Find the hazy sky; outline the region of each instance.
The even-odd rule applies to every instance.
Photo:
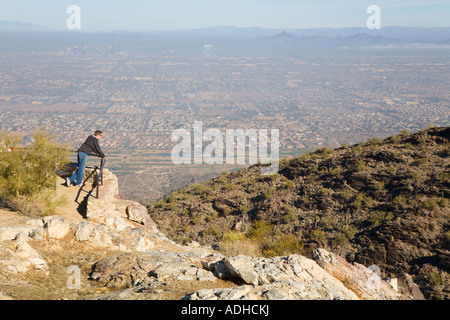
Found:
[[[117,30],[140,31],[149,31],[191,29],[216,25],[246,27],[287,28],[348,27],[365,27],[368,16],[366,10],[369,5],[378,5],[381,9],[381,26],[412,26],[435,27],[450,27],[450,0],[431,0],[427,1],[407,0],[282,0],[0,0],[0,21],[16,21],[30,23],[62,30],[66,28],[66,21],[69,16],[66,12],[68,5],[78,5],[81,10],[81,30],[86,31],[112,31]]]

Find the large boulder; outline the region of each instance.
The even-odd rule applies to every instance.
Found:
[[[143,253],[125,253],[104,258],[93,265],[90,275],[90,279],[95,281],[104,286],[116,288],[125,288],[152,283],[156,281],[215,281],[216,279],[211,273],[194,265],[194,261],[200,262],[203,254],[196,254],[191,252],[183,253],[152,251]]]
[[[62,217],[57,215],[51,215],[53,216],[48,216],[43,219],[44,225],[44,231],[48,237],[48,238],[53,239],[61,240],[62,239],[68,234],[71,228],[69,223],[65,221],[66,220]]]
[[[186,296],[185,299],[193,300],[214,299],[226,300],[231,299],[279,299],[283,300],[298,299],[306,299],[310,300],[321,299],[349,299],[353,300],[362,299],[376,300],[387,299],[423,299],[419,289],[407,274],[400,276],[401,290],[395,285],[399,281],[386,281],[380,278],[375,267],[368,268],[362,265],[349,263],[339,256],[322,249],[317,249],[312,260],[300,255],[292,255],[285,257],[263,258],[254,258],[241,255],[225,258],[215,263],[205,262],[204,266],[214,273],[245,283],[244,285],[236,288],[203,289]],[[223,270],[224,266],[227,270]]]

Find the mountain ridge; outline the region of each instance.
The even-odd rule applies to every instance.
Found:
[[[375,138],[352,146],[343,146],[334,150],[323,148],[296,158],[281,160],[278,174],[271,176],[261,176],[259,165],[223,175],[203,184],[194,184],[179,190],[156,202],[149,207],[149,212],[159,227],[168,237],[180,242],[197,241],[201,243],[212,243],[225,248],[230,244],[252,244],[269,256],[290,252],[308,255],[316,248],[327,248],[351,261],[366,264],[377,264],[387,275],[407,271],[413,273],[422,289],[429,298],[448,299],[449,244],[450,240],[448,217],[450,190],[449,182],[450,128],[429,128],[412,134],[405,131],[383,140]]]
[[[62,192],[72,198],[81,193],[87,192],[84,216],[71,207],[62,206],[58,215],[27,217],[0,209],[0,274],[0,300],[39,300],[69,299],[114,300],[298,300],[336,299],[365,300],[396,300],[425,299],[409,275],[404,273],[393,279],[381,279],[379,274],[362,265],[349,263],[343,259],[324,250],[316,250],[314,260],[298,255],[270,258],[254,258],[242,255],[225,256],[210,247],[203,247],[194,242],[181,246],[174,243],[161,234],[147,214],[146,208],[136,202],[119,198],[117,177],[105,168],[101,194],[97,197],[90,196],[95,187],[90,180],[81,189],[62,186],[64,179],[60,177],[56,192]]]
[[[187,35],[213,37],[231,37],[258,38],[273,37],[281,33],[285,32],[299,38],[324,37],[332,39],[351,37],[360,33],[365,33],[373,37],[379,36],[398,40],[400,39],[405,42],[432,42],[439,43],[449,39],[450,35],[450,27],[414,27],[388,26],[375,30],[370,30],[364,27],[320,28],[275,28],[253,27],[217,26],[210,26],[201,28],[163,31],[135,31],[125,30],[103,31],[89,31],[77,30],[76,34],[142,35],[149,34],[172,35]],[[15,21],[3,21],[0,21],[0,31],[6,32],[25,33],[45,32],[46,33],[67,33],[68,29],[56,29],[30,23]]]

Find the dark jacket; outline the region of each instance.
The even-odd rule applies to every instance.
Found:
[[[81,146],[78,150],[79,152],[83,152],[89,155],[94,154],[101,157],[105,157],[105,155],[102,151],[99,145],[98,140],[95,136],[91,135],[86,140]]]

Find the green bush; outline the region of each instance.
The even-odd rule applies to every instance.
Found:
[[[26,148],[20,146],[22,139],[18,136],[4,131],[0,132],[0,196],[5,197],[32,196],[39,193],[46,188],[54,188],[56,183],[56,171],[68,163],[68,152],[66,148],[54,142],[52,137],[45,131],[38,130],[34,133],[32,145]],[[10,146],[14,146],[14,150],[10,153],[5,150]]]
[[[359,172],[364,171],[365,169],[366,164],[363,160],[359,160],[358,163],[356,170]]]
[[[406,204],[406,198],[400,195],[396,197],[393,200],[393,204],[398,207],[401,206],[402,206]]]
[[[370,218],[367,220],[372,224],[370,225],[376,226],[382,223],[382,222],[391,220],[395,217],[394,216],[392,212],[376,211],[375,211],[370,214]]]
[[[287,189],[292,189],[295,185],[295,183],[293,181],[290,180],[286,181],[284,188],[285,187]]]
[[[364,195],[366,194],[360,193],[356,196],[356,197],[353,203],[352,202],[353,206],[357,209],[360,209],[364,207],[369,208],[373,206],[373,199],[369,196]]]
[[[401,137],[402,135],[403,137],[408,135],[410,133],[406,130],[401,130],[400,133]]]
[[[337,247],[344,244],[348,242],[348,240],[347,236],[343,233],[339,233],[336,237],[331,240],[331,244],[333,247]]]
[[[316,229],[312,231],[311,236],[314,240],[318,241],[322,241],[326,239],[325,233],[320,229]]]
[[[282,235],[276,238],[272,241],[268,243],[262,248],[262,252],[266,257],[283,256],[293,254],[302,254],[303,242],[295,238],[293,234],[287,235]]]
[[[284,223],[288,223],[297,219],[297,216],[296,209],[290,205],[286,205],[283,209],[284,209],[283,221]]]
[[[271,199],[276,190],[276,188],[275,187],[272,187],[268,188],[266,193],[264,194],[264,198],[267,199]]]
[[[434,285],[440,285],[445,282],[445,274],[441,274],[437,272],[433,271],[431,271],[428,275],[427,277],[430,283]]]
[[[345,189],[341,191],[341,197],[345,200],[349,200],[351,198],[352,194],[351,190],[347,189]]]
[[[331,175],[336,177],[340,176],[342,172],[342,168],[340,167],[336,167],[338,168],[331,169],[330,172]]]
[[[379,181],[375,183],[375,189],[378,190],[383,190],[385,186],[385,183],[383,181]]]
[[[190,185],[190,189],[192,190],[194,194],[199,195],[201,195],[205,193],[206,192],[206,188],[205,185],[197,183],[194,183]]]

